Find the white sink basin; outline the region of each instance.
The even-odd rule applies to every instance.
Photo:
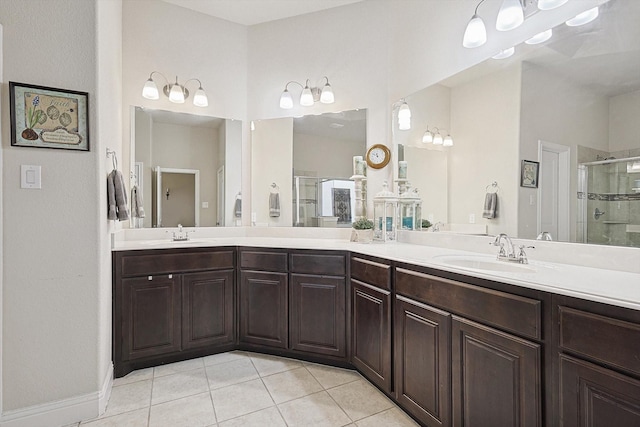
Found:
[[[434,259],[446,265],[467,269],[482,271],[487,271],[507,273],[534,273],[537,271],[531,265],[514,263],[506,261],[498,261],[495,257],[478,255],[479,256],[467,255],[442,255],[434,257]]]
[[[146,245],[152,246],[165,245],[183,245],[193,243],[195,244],[198,243],[210,242],[212,240],[202,239],[194,239],[175,241],[168,239],[164,240],[153,240],[143,241],[142,243]]]

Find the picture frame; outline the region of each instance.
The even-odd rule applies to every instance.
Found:
[[[520,186],[530,188],[538,188],[539,176],[539,162],[526,160],[522,160],[521,171],[521,179]]]
[[[84,92],[40,86],[9,81],[10,102],[11,146],[61,149],[85,151],[90,151],[88,103],[88,93]]]

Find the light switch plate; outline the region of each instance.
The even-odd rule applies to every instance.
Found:
[[[209,208],[209,203],[207,202],[202,202],[201,204],[203,209],[205,209]]]
[[[26,189],[41,189],[41,165],[21,165],[21,188]]]

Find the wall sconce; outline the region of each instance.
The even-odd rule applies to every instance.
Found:
[[[163,87],[163,93],[168,97],[170,102],[182,104],[189,96],[189,92],[185,85],[191,81],[197,81],[199,86],[193,97],[193,105],[200,107],[208,107],[208,98],[202,87],[200,80],[194,78],[187,80],[184,84],[180,84],[179,85],[177,75],[175,83],[171,84],[168,80],[161,72],[153,71],[143,87],[142,96],[147,99],[155,100],[159,99],[159,92],[152,75],[157,74],[163,77],[166,83]]]
[[[411,112],[409,107],[406,101],[402,98],[400,106],[398,110],[398,126],[399,130],[410,130],[411,126]]]
[[[445,147],[449,147],[453,146],[453,140],[451,136],[447,132],[447,136],[443,138],[437,127],[434,127],[435,133],[429,130],[427,125],[427,129],[423,135],[422,140],[423,144],[427,144],[431,143],[434,145],[441,145]]]
[[[289,84],[294,83],[300,86],[304,90],[302,90],[299,102],[301,106],[312,106],[315,102],[320,101],[321,103],[328,104],[334,103],[334,94],[331,86],[329,83],[328,77],[325,76],[326,82],[322,89],[318,87],[310,87],[308,78],[304,86],[300,83],[296,81],[289,81],[285,86],[285,88],[280,98],[280,108],[285,109],[289,109],[293,108],[293,99],[288,89]]]

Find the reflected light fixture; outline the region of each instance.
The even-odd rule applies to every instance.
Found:
[[[532,45],[542,43],[548,40],[552,37],[552,28],[537,34],[524,42],[527,44]]]
[[[524,21],[524,10],[520,0],[503,0],[503,2],[498,13],[496,24],[496,29],[499,31],[508,31],[519,27]]]
[[[538,0],[537,6],[539,10],[551,10],[561,6],[565,4],[569,0]]]
[[[593,8],[581,13],[577,15],[573,18],[565,22],[567,26],[573,27],[587,24],[587,23],[591,22],[597,18],[599,14],[599,10],[597,6]]]
[[[322,88],[316,87],[310,87],[309,83],[310,79],[307,79],[304,86],[300,83],[296,81],[289,81],[285,86],[285,88],[280,98],[280,108],[285,109],[291,109],[294,105],[292,96],[288,89],[288,86],[293,83],[299,85],[302,89],[299,101],[301,106],[311,106],[318,101],[325,104],[330,104],[335,102],[334,93],[327,77],[322,77],[327,81]]]
[[[434,131],[429,130],[427,125],[427,129],[424,133],[422,139],[422,147],[426,148],[426,144],[441,145],[445,147],[449,147],[453,146],[453,139],[447,131],[447,136],[443,138],[438,127],[433,127]]]
[[[463,38],[463,46],[466,48],[473,48],[481,46],[485,44],[487,40],[486,28],[483,20],[477,13],[479,6],[486,0],[481,0],[476,7],[473,15],[467,25]]]
[[[422,142],[426,144],[434,142],[433,141],[433,134],[430,130],[429,132],[428,126],[427,129],[423,135],[422,140]]]
[[[407,102],[403,99],[398,112],[398,126],[399,130],[410,130],[411,126],[411,112]]]
[[[436,145],[443,145],[443,138],[441,134],[440,133],[438,128],[434,128],[436,129],[436,133],[434,135],[433,140],[433,144]]]
[[[453,140],[449,133],[443,140],[443,146],[445,147],[449,147],[453,146]]]
[[[174,84],[169,83],[167,78],[161,73],[154,70],[150,75],[143,88],[142,95],[145,99],[155,100],[159,100],[159,90],[153,78],[154,74],[162,76],[166,83],[163,87],[163,93],[168,97],[170,102],[183,104],[189,96],[189,92],[185,85],[191,81],[196,81],[199,85],[193,97],[193,105],[200,107],[208,107],[208,99],[206,94],[202,87],[202,83],[199,79],[193,78],[188,80],[183,84],[179,84],[177,76]]]
[[[493,56],[492,55],[492,59],[504,59],[508,58],[514,54],[515,52],[515,47],[510,47],[510,48],[502,50],[497,54]]]

